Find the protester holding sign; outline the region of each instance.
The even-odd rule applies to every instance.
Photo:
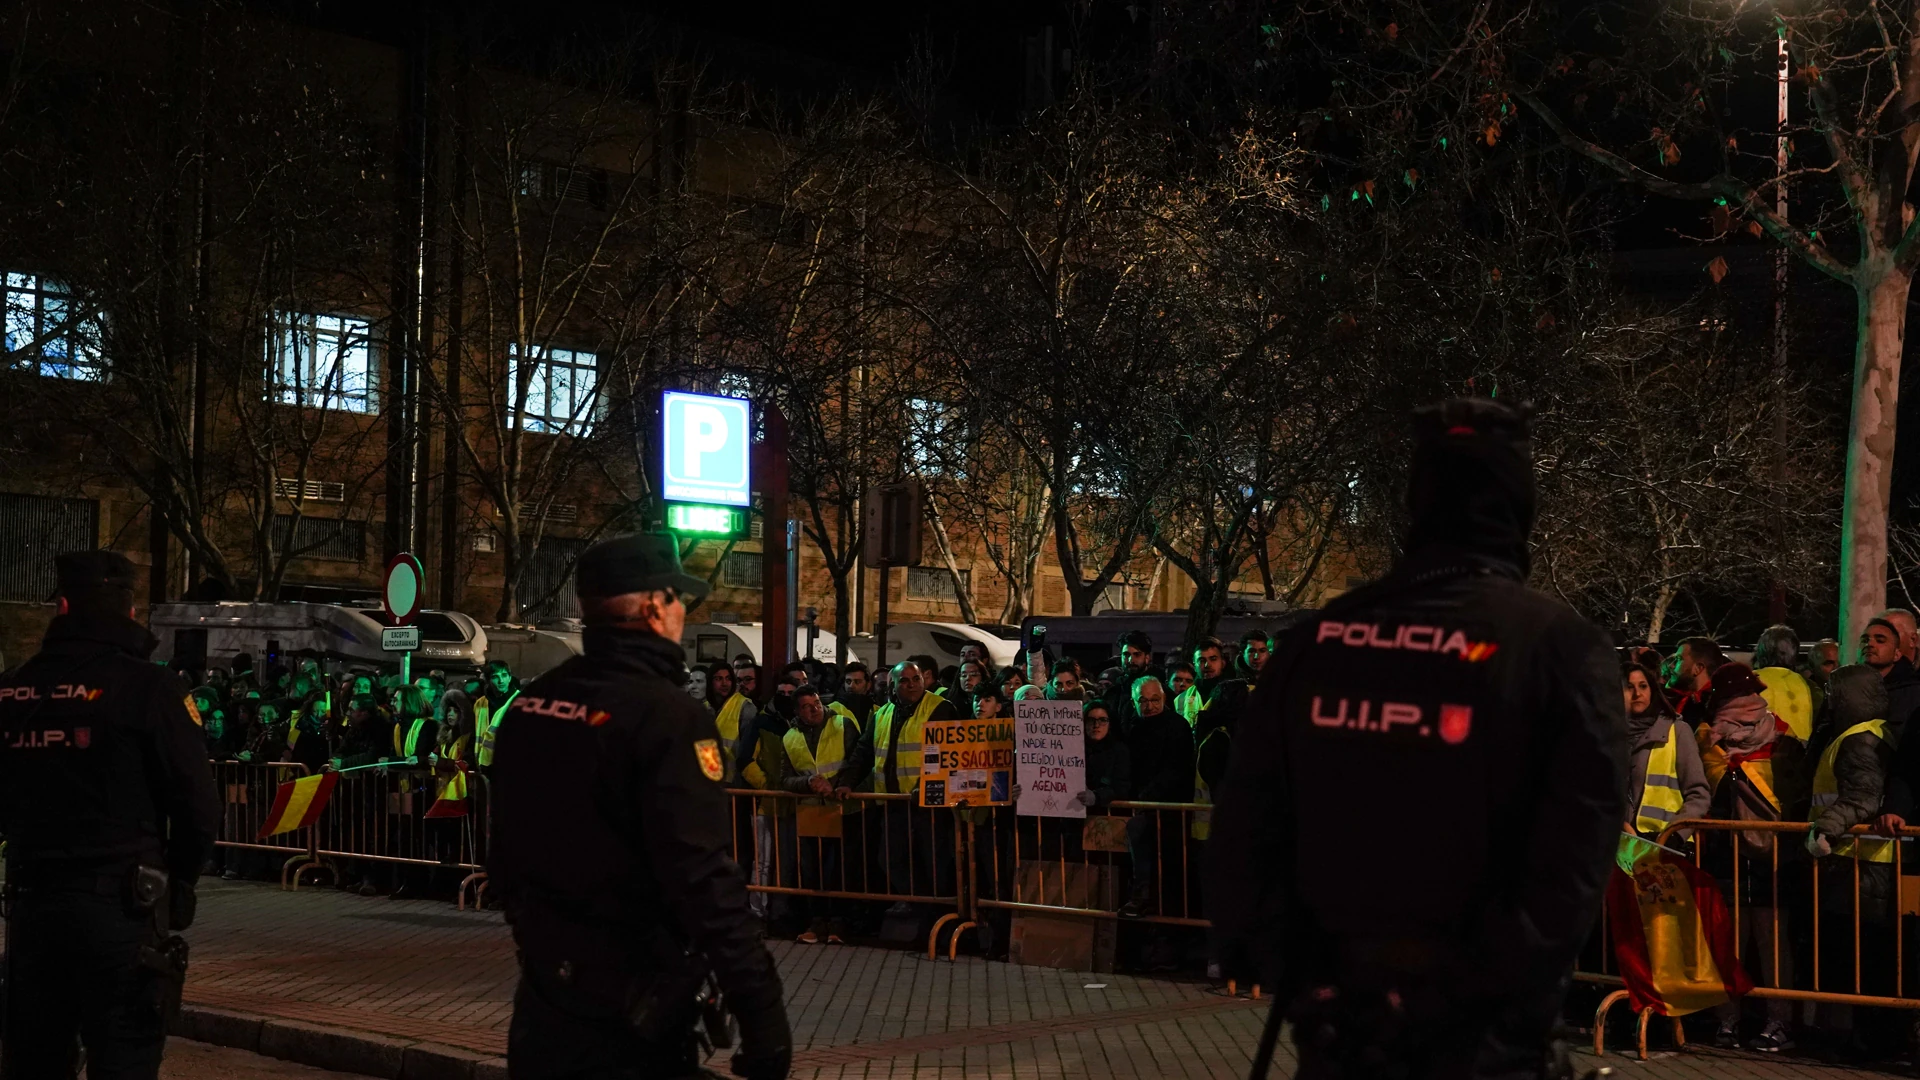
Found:
[[[1021,701],[1014,704],[1014,725],[1018,746],[1018,786],[1017,815],[1082,819],[1092,798],[1085,785],[1085,749],[1081,701]]]

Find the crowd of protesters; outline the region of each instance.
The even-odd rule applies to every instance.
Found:
[[[1857,645],[1857,663],[1843,666],[1841,643],[1827,638],[1806,649],[1788,626],[1768,627],[1744,664],[1708,637],[1687,638],[1666,655],[1648,647],[1623,650],[1622,681],[1631,758],[1625,832],[1686,851],[1693,844],[1730,905],[1737,905],[1740,955],[1756,985],[1912,997],[1918,968],[1896,938],[1902,916],[1899,875],[1916,872],[1897,839],[1908,820],[1920,821],[1920,741],[1901,738],[1920,707],[1919,635],[1913,613],[1892,608],[1871,620]],[[1837,1060],[1872,1060],[1904,1055],[1920,1044],[1920,1030],[1908,1013],[1770,998],[1718,1007],[1712,1039],[1719,1046],[1781,1051],[1808,1040]],[[1694,836],[1672,824],[1687,819],[1794,823],[1794,828]]]
[[[1122,633],[1107,663],[1091,665],[1041,649],[1019,651],[1012,665],[995,669],[982,646],[970,644],[952,666],[916,654],[877,672],[856,661],[843,667],[809,661],[789,663],[767,679],[748,654],[698,667],[692,672],[688,691],[707,704],[719,729],[729,786],[783,792],[790,798],[757,798],[750,814],[736,812],[736,851],[755,853],[750,871],[760,886],[899,897],[951,895],[952,833],[911,800],[862,800],[861,793],[914,795],[919,781],[920,724],[930,720],[1008,718],[1019,699],[1082,701],[1086,787],[1072,796],[1095,813],[1124,800],[1205,806],[1225,776],[1234,727],[1272,645],[1266,632],[1253,630],[1231,644],[1209,638],[1194,649],[1159,657],[1144,632]],[[1185,811],[1169,829],[1150,814],[1132,815],[1125,826],[1127,858],[1117,867],[1126,886],[1116,912],[1124,918],[1198,914],[1193,879],[1199,860],[1181,856],[1181,844],[1207,839],[1206,811]],[[794,933],[804,943],[841,940],[849,921],[912,914],[906,900],[887,907],[760,895],[755,905],[773,933]],[[975,861],[996,880],[1016,874],[1009,815],[999,815]],[[840,815],[837,827],[824,836],[796,820],[811,807]],[[1077,838],[1054,830],[1044,834],[1054,850],[1082,855]],[[1154,966],[1174,966],[1163,954]]]
[[[1082,701],[1086,789],[1073,796],[1096,814],[1124,801],[1187,805],[1171,838],[1152,813],[1128,816],[1116,911],[1123,919],[1170,912],[1163,893],[1182,887],[1182,872],[1162,866],[1181,844],[1180,863],[1197,863],[1208,833],[1206,811],[1226,775],[1235,727],[1273,644],[1263,631],[1161,654],[1142,632],[1121,633],[1107,662],[1094,665],[1034,648],[996,669],[983,646],[969,644],[955,665],[917,654],[880,670],[802,660],[767,672],[748,655],[692,666],[686,691],[709,708],[720,732],[727,785],[782,795],[736,801],[736,850],[759,886],[754,907],[773,933],[826,943],[913,911],[911,904],[822,899],[805,893],[930,897],[953,894],[953,835],[913,800],[861,800],[861,793],[914,795],[919,781],[920,724],[928,720],[1009,717],[1018,699]],[[1624,833],[1685,851],[1692,843],[1738,909],[1742,959],[1760,986],[1809,987],[1816,966],[1822,986],[1886,995],[1920,985],[1920,949],[1896,947],[1901,890],[1898,831],[1920,817],[1920,739],[1901,739],[1920,707],[1920,629],[1912,612],[1893,608],[1870,621],[1851,666],[1831,638],[1806,647],[1789,627],[1768,627],[1744,664],[1709,637],[1687,638],[1668,653],[1642,646],[1622,649],[1622,692],[1631,770]],[[311,771],[384,766],[487,771],[498,722],[518,692],[519,680],[499,662],[473,672],[427,671],[406,682],[392,666],[378,669],[307,658],[260,665],[241,655],[227,669],[188,673],[214,761],[298,762]],[[1840,1055],[1868,1058],[1902,1050],[1920,1029],[1840,1006],[1772,999],[1720,1007],[1714,1042],[1783,1051],[1813,1030]],[[1715,844],[1671,825],[1694,819],[1805,823],[1804,831],[1738,832]],[[842,819],[830,842],[805,823],[805,811],[827,808]],[[1001,851],[985,873],[1017,873]],[[1177,914],[1204,916],[1196,896]],[[1815,930],[1834,946],[1813,955]],[[362,891],[383,889],[368,875]]]

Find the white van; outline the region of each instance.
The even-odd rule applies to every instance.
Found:
[[[380,608],[301,602],[184,602],[158,605],[151,610],[150,629],[160,641],[154,659],[193,667],[228,666],[236,655],[248,654],[258,668],[288,655],[330,657],[365,663],[398,663],[400,654],[383,651],[380,638],[386,616]],[[488,651],[488,634],[473,618],[457,611],[421,610],[410,622],[421,629],[421,645],[410,661],[415,668],[477,669],[483,665]]]
[[[523,684],[583,652],[582,635],[578,620],[568,619],[534,626],[522,624],[498,624],[484,627],[487,637],[486,660],[503,662],[516,678]]]
[[[735,623],[689,623],[684,627],[681,641],[689,666],[700,666],[717,661],[730,661],[742,653],[753,655],[756,665],[765,663],[762,647],[763,624],[758,622]],[[835,663],[836,637],[830,632],[818,629],[814,634],[813,658],[823,663]],[[798,648],[804,652],[809,631],[804,625],[797,633]]]
[[[990,664],[995,668],[1013,665],[1020,644],[969,624],[937,622],[888,623],[887,630],[886,656],[889,666],[916,654],[933,656],[941,668],[959,665],[961,649],[970,643],[984,646]],[[849,651],[863,663],[872,668],[877,654],[877,643],[872,634],[862,634],[849,638]]]

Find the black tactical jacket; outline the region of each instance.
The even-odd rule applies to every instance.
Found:
[[[729,855],[733,810],[723,787],[718,731],[705,709],[682,690],[684,653],[678,645],[644,632],[588,627],[584,653],[525,686],[500,724],[490,790],[494,815],[492,845],[486,861],[490,884],[503,898],[526,969],[551,974],[563,968],[586,1006],[616,1011],[633,975],[673,970],[685,950],[703,954],[736,1012],[779,1007],[782,991],[771,959],[757,934],[748,911],[745,875]]]
[[[54,618],[39,654],[0,678],[0,834],[8,840],[8,862],[48,871],[105,869],[138,861],[167,868],[176,880],[192,885],[210,853],[222,813],[207,756],[205,737],[180,678],[145,659],[157,644],[147,629],[130,619],[68,614]]]

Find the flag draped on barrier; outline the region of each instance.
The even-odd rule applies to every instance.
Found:
[[[1629,861],[1623,846],[1621,868],[1612,875],[1607,892],[1608,922],[1621,972],[1635,1012],[1651,1007],[1661,1015],[1676,1017],[1706,1009],[1746,994],[1753,986],[1735,955],[1733,927],[1714,878],[1685,859],[1645,843]]]
[[[259,840],[313,825],[323,811],[338,780],[338,773],[324,772],[319,774],[302,777],[280,784],[276,792],[274,803],[255,839]]]

